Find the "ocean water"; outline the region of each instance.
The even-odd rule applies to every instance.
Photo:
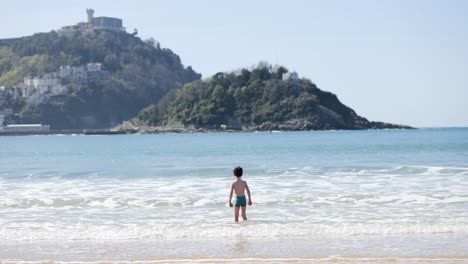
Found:
[[[23,261],[88,261],[192,262],[215,263],[225,261],[238,263],[327,262],[380,263],[468,263],[468,128],[434,128],[411,130],[283,132],[134,135],[104,136],[44,136],[0,137],[0,261],[8,262]],[[230,185],[233,181],[232,168],[239,165],[244,168],[244,178],[251,188],[253,205],[247,208],[248,222],[234,224],[232,209],[228,207]]]

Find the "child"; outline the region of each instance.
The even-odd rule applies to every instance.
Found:
[[[243,173],[243,169],[238,166],[234,168],[233,173],[237,180],[232,184],[229,199],[229,206],[233,208],[232,198],[234,190],[236,195],[235,209],[234,207],[235,220],[236,224],[238,222],[239,214],[239,209],[242,209],[242,217],[244,221],[247,220],[246,213],[246,206],[247,204],[245,194],[246,189],[248,196],[248,205],[251,206],[252,204],[251,194],[248,186],[246,181],[241,180]]]

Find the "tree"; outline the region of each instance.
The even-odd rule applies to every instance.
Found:
[[[106,55],[104,59],[104,65],[105,69],[111,72],[114,72],[120,69],[120,63],[116,55],[114,54],[108,54],[110,55]]]

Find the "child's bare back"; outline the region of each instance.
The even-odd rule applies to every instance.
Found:
[[[233,187],[236,195],[237,196],[245,196],[245,191],[247,186],[247,182],[243,180],[239,179],[232,184],[232,189]]]
[[[249,188],[247,182],[241,179],[243,172],[242,167],[236,167],[233,171],[234,176],[238,179],[232,184],[229,199],[229,203],[230,207],[233,207],[232,198],[234,192],[236,195],[236,199],[234,211],[235,217],[235,222],[238,222],[239,212],[240,208],[242,210],[242,214],[243,220],[247,220],[246,213],[246,209],[247,201],[245,195],[245,191],[247,191],[248,198],[248,206],[252,205],[251,193]]]

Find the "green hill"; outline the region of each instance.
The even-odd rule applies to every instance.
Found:
[[[269,65],[261,64],[252,70],[244,69],[237,72],[219,73],[208,79],[196,81],[187,84],[180,90],[170,93],[160,102],[145,109],[133,120],[133,124],[140,125],[171,127],[179,126],[210,129],[231,128],[249,130],[312,130],[335,129],[402,128],[408,127],[379,122],[371,122],[364,118],[359,116],[350,108],[341,103],[335,94],[321,90],[308,79],[298,79],[297,74],[291,73],[284,67],[273,67]]]
[[[86,128],[107,128],[135,116],[141,109],[156,102],[171,89],[180,88],[183,84],[200,79],[201,75],[197,73],[190,67],[185,68],[182,64],[180,58],[169,49],[163,48],[153,40],[144,41],[134,35],[123,32],[103,31],[96,30],[91,32],[69,31],[54,31],[16,39],[0,40],[0,87],[11,87],[22,82],[25,76],[42,76],[52,73],[57,73],[61,66],[82,66],[91,63],[102,63],[102,73],[86,80],[86,82],[62,81],[71,90],[66,94],[48,97],[43,103],[28,103],[27,98],[4,93],[4,98],[0,103],[0,110],[4,108],[13,108],[16,114],[7,118],[7,122],[16,123],[37,123],[50,124],[53,129]]]

